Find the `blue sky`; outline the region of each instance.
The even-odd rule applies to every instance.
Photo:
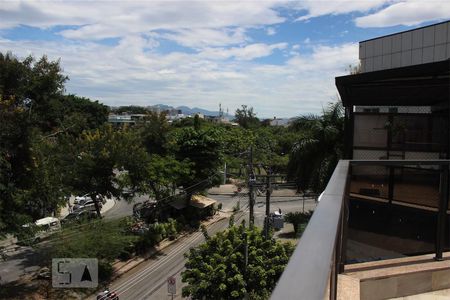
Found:
[[[292,1],[99,1],[10,1],[0,0],[0,52],[10,51],[22,58],[30,54],[38,57],[45,55],[52,59],[61,59],[61,66],[70,79],[66,86],[66,92],[98,100],[108,105],[153,105],[161,103],[175,106],[184,105],[217,110],[220,103],[231,112],[243,104],[253,106],[259,117],[289,117],[310,113],[319,113],[326,104],[337,99],[334,77],[347,74],[348,65],[358,65],[358,41],[418,27],[450,19],[450,0],[372,0],[350,1],[346,0],[326,1],[314,0]]]

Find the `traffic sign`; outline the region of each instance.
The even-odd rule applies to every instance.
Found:
[[[171,276],[167,279],[168,291],[168,293],[173,295],[176,294],[176,281],[175,277]]]

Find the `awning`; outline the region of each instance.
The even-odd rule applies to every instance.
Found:
[[[217,202],[216,200],[200,195],[193,195],[191,199],[190,206],[198,208],[205,208],[212,205]],[[170,201],[170,206],[178,210],[180,210],[186,207],[186,199],[184,198],[179,198],[175,200],[171,202]]]
[[[205,208],[212,205],[217,202],[216,200],[200,195],[193,195],[191,199],[191,206],[199,208]]]
[[[369,106],[429,106],[443,104],[447,107],[450,97],[450,60],[417,65],[391,69],[356,74],[346,76],[336,77],[335,81],[344,106],[349,107],[354,105]]]

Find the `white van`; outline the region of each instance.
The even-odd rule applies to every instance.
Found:
[[[61,227],[60,221],[58,218],[52,217],[46,217],[35,221],[35,225],[38,226],[40,232],[41,231],[52,231],[59,230]]]
[[[34,224],[26,224],[21,226],[24,228],[29,228],[36,227],[33,229],[33,233],[32,237],[27,237],[23,240],[18,242],[24,244],[31,244],[35,243],[40,242],[40,240],[49,236],[55,232],[61,229],[60,220],[54,217],[47,217],[40,219],[36,220]]]

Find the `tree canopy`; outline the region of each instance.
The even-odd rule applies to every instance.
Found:
[[[241,126],[246,129],[258,126],[260,122],[253,110],[253,107],[249,107],[246,105],[242,105],[240,109],[238,108],[235,113],[235,122],[236,122]]]
[[[64,195],[67,191],[62,178],[62,163],[59,149],[61,139],[78,136],[83,130],[97,127],[106,121],[108,110],[106,106],[74,95],[64,95],[64,85],[68,78],[63,74],[58,61],[51,61],[45,56],[37,60],[30,56],[21,60],[10,53],[0,53],[0,120],[0,199],[0,231],[14,231],[20,228],[20,225],[53,212],[64,202]]]
[[[343,149],[343,138],[344,130],[343,111],[341,102],[332,104],[323,112],[322,116],[311,115],[299,117],[292,125],[294,129],[303,133],[303,137],[296,142],[292,150],[288,167],[289,177],[297,181],[300,188],[304,190],[311,189],[316,192],[321,192],[325,187],[338,161],[342,157]]]
[[[180,161],[187,161],[191,163],[191,176],[185,178],[182,184],[188,194],[193,191],[190,187],[194,184],[196,189],[204,189],[217,184],[218,172],[217,172],[223,161],[223,147],[222,136],[223,132],[218,128],[202,128],[184,127],[173,132],[171,146],[177,160]]]
[[[283,244],[272,239],[265,240],[260,230],[255,227],[251,229],[241,226],[234,226],[207,239],[207,241],[196,248],[191,249],[187,256],[186,269],[182,274],[182,281],[188,284],[182,291],[183,297],[190,297],[194,299],[242,299],[250,295],[267,299],[284,269],[293,250],[293,246],[289,244]],[[249,252],[246,260],[245,252]]]

